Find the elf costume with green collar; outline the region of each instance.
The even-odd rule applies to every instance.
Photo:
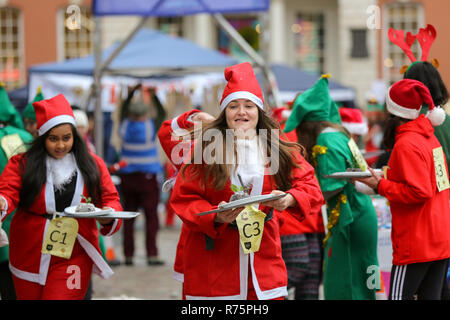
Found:
[[[328,127],[320,133],[312,150],[313,164],[323,193],[341,190],[327,199],[328,232],[324,242],[324,259],[323,272],[324,296],[326,300],[343,299],[376,299],[376,283],[372,283],[370,279],[375,278],[372,270],[378,270],[377,247],[377,217],[370,197],[357,191],[354,185],[346,180],[339,180],[323,177],[336,172],[343,172],[348,168],[355,167],[355,160],[348,145],[349,137],[343,132],[331,127]],[[334,123],[341,124],[338,108],[336,104],[329,95],[327,76],[322,76],[314,86],[299,96],[294,103],[293,111],[286,123],[285,132],[293,131],[303,121],[328,121]]]
[[[9,150],[20,149],[26,148],[27,144],[32,141],[32,137],[28,132],[23,129],[23,124],[19,113],[9,100],[7,93],[3,85],[0,83],[0,122],[3,122],[0,126],[0,175],[9,159],[12,155]],[[9,246],[0,247],[0,263],[9,260]],[[9,228],[13,215],[11,213],[2,223],[2,228],[9,237]]]

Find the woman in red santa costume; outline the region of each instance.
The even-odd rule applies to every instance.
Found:
[[[300,154],[301,147],[296,143],[279,140],[279,125],[264,110],[263,95],[250,63],[242,63],[225,69],[225,77],[228,82],[220,103],[221,112],[215,120],[191,132],[197,139],[177,176],[172,195],[171,204],[184,223],[185,233],[182,254],[184,281],[184,292],[187,299],[281,299],[287,295],[287,272],[282,256],[279,228],[285,214],[290,214],[299,219],[317,211],[323,203],[323,198],[312,168]],[[238,187],[249,191],[250,197],[265,194],[287,194],[280,199],[222,211],[203,215],[197,215],[229,202]],[[243,229],[241,222],[252,217],[262,220],[253,221],[248,229]],[[256,244],[243,241],[244,237],[261,236]]]
[[[82,138],[77,134],[73,112],[65,97],[61,94],[50,99],[33,103],[36,114],[39,134],[26,153],[15,156],[10,159],[0,178],[0,212],[2,220],[17,208],[11,223],[10,242],[10,266],[18,299],[83,299],[89,283],[92,272],[97,272],[102,278],[107,278],[114,273],[103,259],[99,247],[98,231],[95,219],[58,217],[58,212],[63,212],[65,208],[78,205],[84,197],[92,199],[92,203],[97,207],[107,209],[122,210],[118,193],[102,160],[94,154],[90,154]],[[102,235],[111,235],[120,229],[121,219],[99,219]]]
[[[442,147],[434,134],[434,126],[441,125],[445,118],[443,109],[436,107],[427,87],[417,80],[404,79],[395,83],[389,88],[386,101],[387,109],[390,114],[385,126],[383,142],[392,152],[384,178],[377,176],[372,170],[373,178],[357,179],[366,184],[388,199],[391,207],[392,223],[393,264],[391,274],[389,300],[413,300],[416,295],[419,300],[439,300],[450,254],[450,218],[448,169]],[[420,113],[423,104],[429,105],[429,110],[426,116]]]

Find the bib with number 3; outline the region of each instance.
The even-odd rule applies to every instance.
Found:
[[[348,145],[353,156],[359,167],[362,171],[366,171],[368,169],[368,165],[366,161],[362,155],[357,145],[353,139],[354,138],[350,138]]]
[[[47,229],[46,235],[43,244],[42,249],[42,253],[50,254],[59,257],[67,259],[71,257],[72,252],[75,242],[78,231],[78,223],[76,219],[64,217],[60,217],[51,220]]]
[[[264,228],[264,221],[266,214],[260,210],[256,209],[251,205],[247,205],[244,210],[240,213],[236,219],[237,224],[239,232],[241,245],[245,253],[256,252],[259,250]]]
[[[437,187],[439,192],[446,189],[450,188],[449,180],[448,175],[446,168],[444,155],[442,146],[437,148],[433,149],[433,155],[435,170],[436,179]]]

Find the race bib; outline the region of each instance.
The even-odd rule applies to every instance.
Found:
[[[236,219],[240,237],[240,242],[245,254],[252,252],[257,252],[259,249],[263,233],[264,227],[264,221],[266,214],[260,210],[256,209],[251,205],[247,205],[244,210],[240,213]]]
[[[437,187],[439,191],[445,190],[449,188],[450,188],[450,187],[447,170],[446,171],[445,160],[442,146],[437,148],[433,149],[433,155],[435,171]]]
[[[25,145],[23,141],[18,134],[9,134],[11,135],[4,136],[1,140],[1,146],[5,153],[8,159],[8,160],[14,155],[22,153],[26,151],[26,149]]]
[[[357,145],[353,139],[351,138],[348,143],[348,145],[353,156],[359,167],[362,171],[366,171],[368,167],[368,165],[366,161],[362,155]]]
[[[50,254],[59,257],[67,259],[71,257],[72,252],[75,242],[78,231],[78,223],[76,219],[64,217],[60,217],[51,220],[49,224],[42,248],[42,253]]]

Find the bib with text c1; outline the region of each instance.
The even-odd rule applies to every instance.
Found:
[[[43,244],[42,249],[42,253],[46,254],[50,254],[59,257],[67,259],[71,258],[72,251],[75,243],[78,230],[78,224],[77,220],[73,218],[64,217],[60,217],[51,220],[47,229],[46,235]]]

